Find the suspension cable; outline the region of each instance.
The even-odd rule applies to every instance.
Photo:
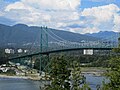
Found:
[[[49,30],[53,35],[57,37],[63,41],[70,42],[60,37],[54,33],[53,32],[52,30]]]
[[[44,30],[46,34],[48,34],[50,37],[59,42],[64,42],[57,39],[50,34],[46,31]]]

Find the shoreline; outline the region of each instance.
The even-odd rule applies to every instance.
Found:
[[[80,72],[84,75],[85,74],[90,74],[96,76],[103,76],[104,72],[97,72],[93,71],[91,72]]]
[[[91,74],[95,76],[103,76],[106,71],[107,69],[108,71],[108,68],[96,67],[82,67],[81,69],[81,73],[84,74]]]
[[[16,79],[20,79],[31,80],[36,81],[40,80],[40,76],[39,78],[37,77],[38,78],[33,77],[35,78],[28,76],[14,76],[4,75],[0,75],[0,78],[5,78]],[[90,71],[88,72],[80,72],[83,74],[90,74],[96,76],[103,76],[101,75],[105,72],[98,72]]]
[[[19,76],[13,75],[15,76],[5,75],[0,75],[0,78],[4,78],[13,79],[21,79],[28,80],[39,81],[40,79],[40,77],[36,77],[24,76]]]
[[[20,79],[29,79],[29,77],[23,76],[16,76],[4,75],[0,75],[0,78],[7,78]]]
[[[81,73],[84,74],[91,74],[95,76],[103,76],[103,75],[106,70],[105,68],[97,68],[93,67],[87,68],[89,67],[85,67],[81,69]],[[40,75],[32,76],[19,76],[15,75],[11,76],[10,75],[0,74],[0,78],[7,78],[20,79],[24,79],[37,81],[41,79],[43,77],[38,76]]]

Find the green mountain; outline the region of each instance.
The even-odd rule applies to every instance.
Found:
[[[29,26],[22,24],[18,24],[13,26],[9,26],[1,24],[0,25],[0,45],[3,46],[15,46],[13,45],[17,46],[26,45],[34,43],[34,44],[39,45],[40,41],[40,37],[41,31],[44,30],[40,28],[42,27],[33,26]],[[48,34],[49,42],[55,42],[68,40],[67,41],[75,42],[88,41],[97,41],[98,39],[99,38],[94,38],[94,37],[81,34],[69,32],[68,31],[58,30],[50,28],[49,27],[47,31],[49,32],[45,32]]]

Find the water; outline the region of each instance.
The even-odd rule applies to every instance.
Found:
[[[39,82],[38,81],[34,81],[22,79],[19,79],[15,78],[17,79],[13,78],[0,78],[0,90],[40,90],[39,87]]]
[[[38,81],[34,81],[22,79],[12,78],[0,78],[0,90],[40,90],[39,86],[40,84],[40,82]],[[92,90],[96,90],[96,86],[98,85],[102,85],[102,80],[103,82],[104,77],[100,76],[95,76],[91,74],[87,74],[85,75],[87,83],[89,83],[89,84],[92,89]]]
[[[97,76],[90,74],[86,74],[85,77],[86,77],[86,81],[92,89],[92,90],[96,90],[96,86],[100,85],[101,87],[102,85],[103,79],[104,81],[105,79],[107,83],[107,80],[104,78],[106,77],[101,76]]]

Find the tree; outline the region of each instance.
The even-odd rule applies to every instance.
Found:
[[[92,90],[90,88],[86,83],[86,77],[85,79],[84,75],[82,75],[80,67],[80,63],[77,63],[75,60],[73,63],[71,74],[71,82],[72,86],[71,84],[71,90]]]
[[[104,85],[103,89],[101,90],[107,90],[105,89],[110,90],[120,90],[120,56],[116,56],[112,58],[111,59],[109,63],[110,67],[110,71],[109,69],[105,75],[108,77],[109,80],[109,83],[105,84]]]
[[[59,57],[55,57],[52,59],[51,66],[51,74],[50,72],[51,80],[51,85],[47,86],[49,85],[46,86],[44,90],[91,90],[86,83],[86,79],[85,78],[81,73],[80,67],[80,63],[76,62],[78,61],[73,61],[71,65],[69,62],[69,59],[67,59],[68,57],[66,58],[65,56],[61,56]]]
[[[106,76],[108,77],[109,81],[109,83],[105,84],[104,85],[102,89],[103,90],[120,90],[120,55],[119,57],[120,51],[120,44],[119,47],[113,50],[116,54],[116,56],[114,56],[111,58],[109,63],[110,69],[111,70],[107,71]],[[120,38],[119,39],[120,41]]]
[[[61,56],[59,57],[55,57],[52,59],[51,68],[51,74],[50,72],[51,80],[51,85],[50,85],[46,87],[45,86],[45,90],[70,90],[70,85],[69,80],[70,72],[69,68],[67,64],[68,64],[66,59],[64,58],[66,57]]]

